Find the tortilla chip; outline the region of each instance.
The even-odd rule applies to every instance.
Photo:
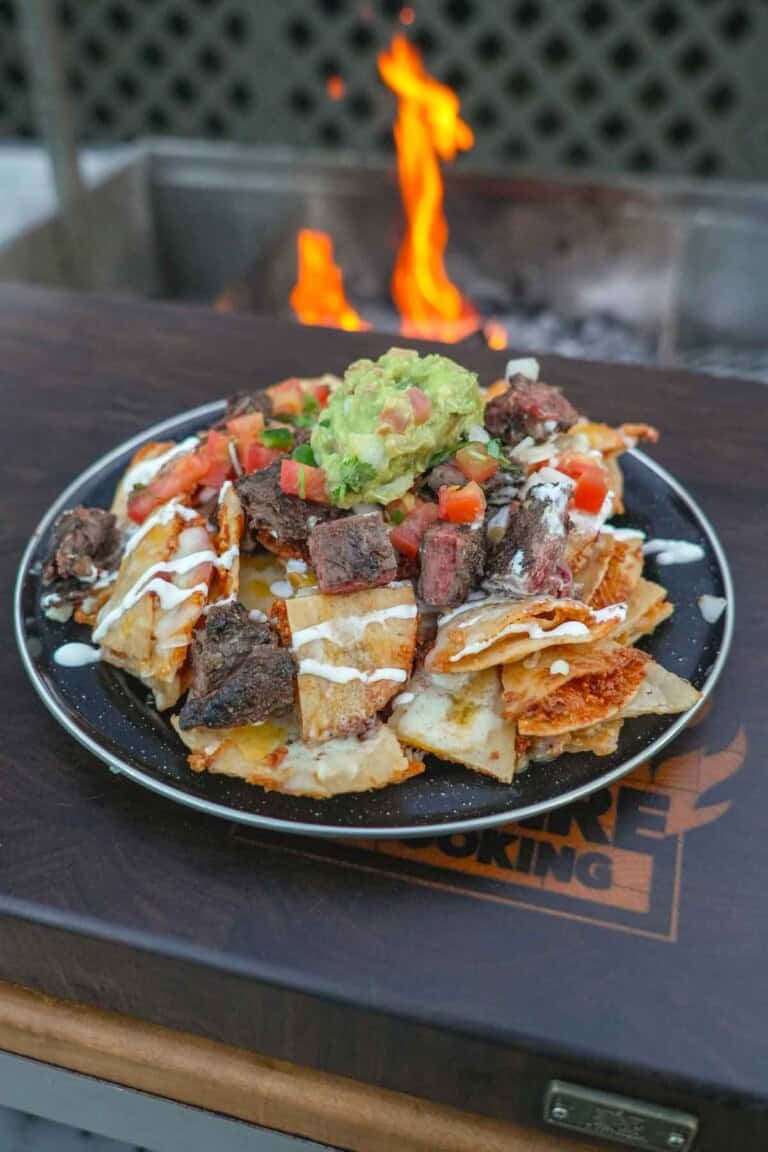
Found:
[[[646,666],[650,659],[647,654],[631,648],[617,648],[612,654],[610,667],[605,671],[571,680],[526,710],[518,719],[518,730],[522,735],[553,736],[601,723],[616,716],[635,695],[643,679]]]
[[[128,467],[117,485],[110,510],[117,516],[119,522],[124,526],[130,523],[127,513],[127,501],[130,493],[126,482],[133,468],[142,461],[152,459],[162,455],[174,447],[174,440],[165,442],[150,442],[143,445],[138,449],[132,458]]]
[[[598,609],[618,603],[627,603],[641,576],[643,564],[642,541],[638,539],[614,540],[614,546],[606,569],[602,579],[588,601],[591,607]]]
[[[298,740],[298,728],[294,718],[220,730],[202,728],[180,729],[177,716],[172,718],[173,726],[191,753],[189,760],[191,769],[241,778],[248,783],[287,794],[325,798],[343,793],[366,791],[399,783],[425,770],[421,760],[408,758],[390,729],[381,723],[363,736],[334,739],[320,746],[309,746]]]
[[[571,680],[581,676],[598,674],[608,671],[613,665],[619,646],[611,641],[602,641],[596,644],[556,646],[534,653],[524,660],[504,665],[501,670],[505,718],[512,719]],[[560,669],[553,674],[550,669],[559,665]],[[567,666],[567,673],[561,670],[563,665]]]
[[[615,546],[615,540],[612,534],[604,532],[599,535],[590,548],[583,551],[572,568],[573,579],[581,600],[588,603],[604,577]]]
[[[576,731],[557,736],[541,737],[518,737],[518,754],[525,757],[527,763],[548,763],[562,755],[584,753],[589,753],[599,756],[609,755],[616,751],[623,720],[614,719]]]
[[[617,458],[613,456],[609,456],[604,459],[604,463],[609,476],[610,487],[613,494],[613,508],[612,515],[619,515],[625,512],[625,506],[623,501],[624,487],[624,480],[623,473]]]
[[[304,740],[313,743],[359,731],[402,687],[410,674],[414,656],[418,621],[413,586],[409,582],[347,594],[301,596],[285,601],[285,611],[299,668],[298,699]],[[347,682],[337,682],[311,671],[321,664],[333,675],[335,667],[341,670],[337,675],[350,674]],[[393,676],[381,675],[392,670]]]
[[[212,580],[209,599],[213,603],[219,600],[237,598],[239,587],[240,561],[239,551],[244,525],[244,516],[241,503],[237,492],[232,484],[227,484],[222,488],[218,507],[218,532],[216,540],[216,551],[221,556],[227,557],[227,564],[216,569]]]
[[[476,671],[499,664],[514,663],[541,649],[555,645],[591,643],[608,634],[624,616],[624,610],[617,605],[615,614],[608,609],[596,614],[586,605],[576,600],[536,597],[527,599],[481,602],[469,605],[458,614],[451,615],[439,629],[435,646],[427,658],[426,665],[430,671],[448,673]]]
[[[664,668],[651,660],[646,666],[644,676],[636,693],[621,710],[620,717],[629,718],[649,714],[674,714],[688,711],[700,698],[701,694],[689,682]]]
[[[162,611],[156,592],[147,592],[115,619],[99,642],[104,660],[139,677],[153,690],[158,708],[171,707],[183,689],[181,674],[193,630],[206,600],[212,566],[204,564],[187,573],[172,575],[172,582],[182,589],[206,584],[206,591],[197,591],[172,608]],[[175,516],[166,522],[157,523],[123,559],[109,598],[99,612],[98,621],[102,622],[123,603],[130,590],[141,585],[142,578],[154,565],[199,551],[210,550],[212,542],[200,516],[191,521]]]
[[[668,618],[674,611],[674,606],[666,600],[666,590],[660,585],[641,577],[629,597],[625,620],[619,623],[614,632],[614,638],[620,643],[630,645],[642,636],[651,633],[663,620]]]
[[[443,759],[456,762],[505,782],[512,781],[516,769],[515,726],[503,718],[501,689],[497,669],[492,668],[481,672],[455,675],[431,675],[423,673],[413,680],[408,690],[414,699],[395,707],[389,724],[403,744],[434,753]]]

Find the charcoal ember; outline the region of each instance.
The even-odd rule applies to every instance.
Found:
[[[77,598],[87,594],[100,575],[117,567],[123,549],[123,540],[115,515],[102,509],[78,506],[63,513],[54,524],[49,552],[42,571],[43,584],[54,588],[62,598]]]
[[[323,593],[344,593],[387,584],[395,579],[398,573],[398,560],[382,517],[379,513],[363,513],[316,525],[309,538],[309,550],[312,567],[316,575],[318,586]]]
[[[566,596],[572,592],[572,578],[564,558],[567,539],[569,489],[558,484],[542,482],[530,488],[524,500],[512,505],[507,529],[502,539],[489,550],[485,572],[484,587],[490,592],[518,596],[541,595]]]
[[[485,410],[485,425],[490,434],[508,444],[516,443],[525,436],[530,436],[537,441],[545,440],[554,433],[567,430],[579,420],[579,413],[557,387],[533,380],[519,374],[512,378],[509,389],[488,403]]]
[[[305,500],[284,493],[279,484],[281,465],[279,459],[266,468],[237,479],[235,486],[244,510],[248,540],[257,539],[267,547],[277,551],[282,551],[281,545],[288,545],[288,553],[303,554],[306,550],[306,543],[315,524],[340,516],[340,511],[327,505]]]
[[[210,608],[205,627],[197,631],[192,645],[190,688],[179,718],[181,729],[199,726],[218,728],[259,722],[276,712],[291,708],[294,698],[295,667],[292,653],[286,648],[280,647],[277,633],[270,624],[251,621],[245,608],[238,602]]]
[[[482,573],[485,559],[485,529],[446,523],[436,523],[427,529],[421,542],[419,555],[420,567],[418,590],[420,600],[429,606],[441,608],[453,607],[463,602]]]

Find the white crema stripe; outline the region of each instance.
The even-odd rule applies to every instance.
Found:
[[[148,485],[165,465],[178,456],[188,454],[197,448],[201,442],[197,436],[192,436],[175,445],[164,453],[158,456],[141,460],[126,473],[123,483],[125,491],[129,493],[137,485]]]
[[[657,564],[664,566],[673,564],[688,563],[698,561],[704,558],[705,554],[704,549],[698,544],[686,541],[673,539],[653,539],[643,544],[643,555],[656,555]]]
[[[292,638],[294,651],[315,640],[326,640],[335,645],[340,646],[352,643],[364,633],[368,626],[377,623],[383,623],[389,619],[411,619],[416,616],[418,610],[415,604],[400,604],[365,614],[333,619],[296,631]]]
[[[168,523],[177,517],[188,522],[199,518],[199,514],[193,510],[184,506],[177,500],[172,500],[168,503],[163,505],[145,520],[126,540],[124,550],[124,556],[130,555],[149,532],[158,525]]]
[[[165,574],[184,574],[203,564],[220,564],[223,558],[211,550],[202,550],[172,561],[160,562],[152,566],[138,578],[119,603],[108,611],[99,621],[93,633],[93,640],[98,643],[107,632],[141,597],[149,592],[155,592],[158,596],[163,610],[174,607],[201,590],[206,595],[209,587],[204,582],[189,589],[178,589],[173,583],[157,578]]]
[[[544,630],[537,622],[522,623],[518,622],[510,623],[497,633],[490,637],[468,645],[450,658],[450,662],[456,662],[469,655],[473,655],[483,651],[508,635],[517,634],[527,635],[530,639],[538,639],[563,636],[580,636],[589,635],[589,628],[583,623],[576,621],[567,621],[552,629]]]
[[[360,681],[366,684],[382,681],[405,682],[409,676],[405,670],[397,668],[383,668],[377,669],[372,672],[365,672],[353,667],[333,665],[309,658],[299,661],[299,675],[312,675],[336,683],[344,684],[354,681]]]

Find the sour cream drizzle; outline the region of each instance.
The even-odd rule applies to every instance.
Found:
[[[408,675],[405,670],[397,668],[381,668],[368,673],[353,667],[333,665],[309,658],[299,661],[299,675],[312,675],[336,683],[344,684],[354,681],[370,684],[380,681],[390,681],[402,683],[408,679]]]
[[[663,566],[675,564],[695,562],[704,558],[705,554],[704,549],[698,544],[686,541],[673,539],[653,539],[643,544],[643,555],[656,555],[657,563]]]
[[[122,599],[101,618],[93,633],[93,640],[98,643],[113,625],[143,596],[149,592],[157,593],[162,610],[168,610],[177,606],[185,600],[200,592],[207,595],[208,583],[200,583],[191,588],[179,588],[167,580],[160,579],[161,575],[174,574],[183,575],[201,565],[210,563],[223,568],[230,568],[238,553],[237,547],[232,547],[220,556],[210,549],[198,551],[171,561],[159,562],[147,569],[131,587]]]
[[[645,533],[639,530],[630,528],[619,528],[606,523],[602,525],[601,532],[610,534],[618,541],[626,541],[634,539],[645,539]]]
[[[168,503],[163,505],[148,517],[126,540],[124,550],[124,556],[130,555],[138,545],[153,528],[161,524],[167,524],[177,517],[187,522],[197,519],[198,513],[186,507],[177,500],[172,500]]]
[[[63,667],[83,667],[100,661],[101,657],[100,649],[84,643],[71,642],[58,647],[53,654],[54,662]]]
[[[580,637],[589,635],[589,629],[586,624],[578,621],[567,621],[550,630],[544,630],[535,620],[527,623],[519,622],[510,623],[497,633],[492,636],[468,645],[449,658],[450,662],[456,662],[467,656],[476,654],[486,649],[507,635],[516,634],[523,634],[532,639],[538,639],[565,636]]]
[[[698,597],[697,602],[701,615],[707,623],[713,624],[721,617],[727,606],[727,600],[721,597],[705,594]]]
[[[128,471],[123,482],[124,489],[128,494],[137,485],[148,485],[167,463],[178,456],[188,454],[200,446],[200,439],[196,436],[192,436],[177,444],[161,455],[139,461],[135,466]]]
[[[415,604],[400,604],[365,614],[333,619],[296,631],[293,635],[293,650],[296,651],[307,644],[317,640],[325,640],[337,646],[341,646],[352,643],[360,638],[369,625],[385,622],[390,619],[413,619],[417,614],[418,610]]]

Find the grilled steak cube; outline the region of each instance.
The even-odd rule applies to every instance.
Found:
[[[264,391],[251,392],[239,392],[227,398],[226,406],[225,421],[244,415],[260,412],[266,417],[272,416],[272,404],[270,398]]]
[[[45,585],[54,585],[62,596],[86,594],[89,586],[97,580],[100,572],[112,570],[117,566],[122,550],[122,538],[115,515],[102,509],[79,506],[63,513],[54,524],[49,554],[43,567],[42,580]]]
[[[326,505],[304,500],[284,493],[279,484],[281,465],[279,459],[268,467],[241,478],[235,483],[245,514],[247,527],[252,535],[269,547],[283,544],[305,546],[314,524],[341,515],[337,510]]]
[[[387,584],[396,578],[398,567],[397,557],[382,517],[376,512],[349,516],[339,520],[316,525],[309,538],[309,550],[312,566],[316,574],[318,586],[323,593],[346,593]]]
[[[291,651],[278,645],[278,636],[269,624],[252,622],[242,604],[233,603],[211,608],[205,627],[196,634],[191,651],[192,675],[190,689],[178,720],[182,729],[199,726],[218,728],[260,722],[275,712],[292,707],[294,697],[295,666]]]
[[[553,483],[537,483],[529,490],[524,501],[513,505],[507,530],[504,536],[489,553],[484,584],[487,590],[518,596],[541,595],[563,596],[570,594],[572,583],[570,572],[564,560],[567,536],[569,488]]]
[[[420,573],[418,589],[420,599],[428,605],[441,608],[453,607],[465,601],[472,586],[482,573],[485,556],[485,532],[483,528],[478,529],[447,523],[438,523],[432,525],[425,533],[420,546]]]
[[[457,466],[446,461],[433,467],[426,477],[426,484],[433,492],[437,493],[441,487],[456,485],[463,486],[466,482],[466,478]]]
[[[485,410],[485,425],[490,434],[508,443],[515,443],[525,436],[530,436],[537,441],[543,441],[556,432],[566,430],[579,420],[579,414],[558,388],[541,382],[531,380],[519,374],[512,379],[509,389],[489,402]]]

